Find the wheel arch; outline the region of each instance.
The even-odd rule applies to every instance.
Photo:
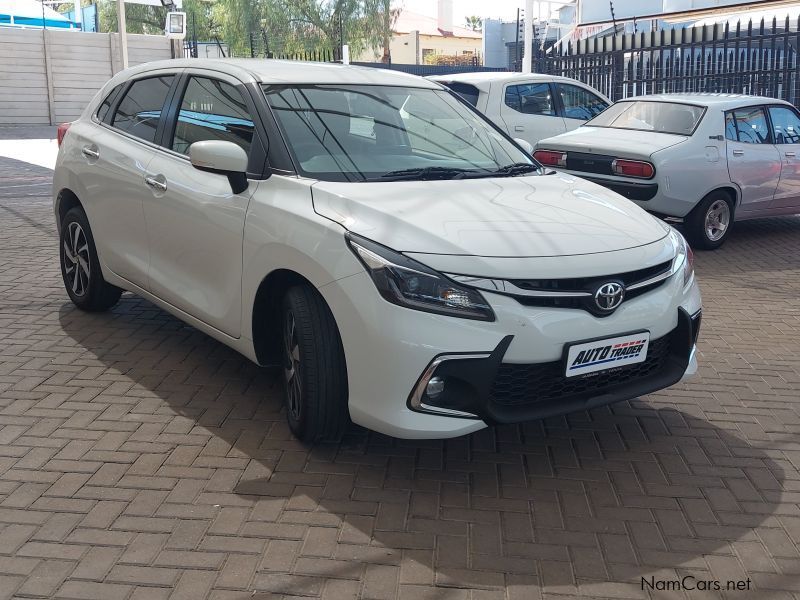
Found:
[[[292,269],[281,268],[272,271],[263,278],[257,289],[253,305],[251,324],[253,347],[258,364],[274,366],[280,364],[281,304],[285,292],[291,287],[297,285],[308,285],[318,293],[333,316],[333,312],[327,302],[310,280]]]
[[[709,191],[702,197],[701,201],[711,195],[717,193],[724,193],[733,203],[734,212],[739,207],[741,199],[741,193],[737,186],[732,183],[728,185],[718,186]]]
[[[78,196],[70,188],[64,188],[58,191],[56,198],[56,204],[55,208],[56,214],[56,223],[57,229],[60,234],[61,224],[67,212],[73,208],[78,207],[82,208],[85,213],[85,209]]]

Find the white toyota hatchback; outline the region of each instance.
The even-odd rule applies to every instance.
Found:
[[[688,246],[677,232],[613,192],[589,182],[545,170],[474,109],[434,82],[394,72],[336,65],[272,61],[176,60],[139,66],[116,75],[69,128],[64,127],[54,179],[55,212],[60,232],[61,265],[67,293],[80,309],[95,311],[111,308],[125,289],[140,295],[262,365],[282,365],[288,423],[297,437],[309,441],[338,437],[349,420],[392,436],[420,438],[460,436],[491,424],[524,421],[607,404],[664,388],[693,373],[701,304]]]

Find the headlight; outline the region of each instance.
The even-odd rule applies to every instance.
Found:
[[[682,271],[683,277],[683,283],[685,287],[688,284],[694,273],[693,264],[694,258],[693,251],[685,239],[676,229],[672,228],[670,235],[677,252],[673,265],[674,272]]]
[[[362,237],[347,233],[346,238],[349,246],[365,267],[383,298],[397,305],[417,310],[451,316],[486,321],[495,321],[495,316],[491,308],[483,297],[477,290],[461,286],[426,266],[403,255]]]

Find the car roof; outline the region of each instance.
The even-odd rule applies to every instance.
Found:
[[[236,76],[249,76],[255,81],[267,84],[345,84],[390,85],[439,89],[439,85],[420,77],[389,69],[363,67],[336,63],[310,62],[269,59],[196,59],[191,58],[149,62],[124,71],[124,78],[153,70],[173,68],[202,68],[218,71]]]
[[[626,98],[619,101],[640,101],[669,102],[695,105],[718,108],[723,110],[756,104],[791,104],[786,101],[774,98],[741,94],[707,93],[672,93],[670,94],[658,94]]]
[[[539,73],[528,73],[497,71],[484,71],[480,72],[471,72],[442,75],[433,75],[425,78],[445,84],[454,83],[464,83],[472,85],[483,91],[488,91],[490,84],[494,82],[504,83],[518,81],[531,82],[550,82],[557,81],[578,84],[593,90],[598,93],[602,94],[589,85],[574,79],[566,77]]]
[[[538,73],[528,73],[497,71],[483,71],[481,72],[470,72],[428,76],[427,79],[442,82],[458,82],[469,83],[475,85],[483,83],[500,82],[508,82],[517,80],[546,82],[553,81],[575,82],[580,84],[581,82],[567,77]]]

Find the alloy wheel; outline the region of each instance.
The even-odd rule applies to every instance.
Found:
[[[706,213],[705,222],[705,232],[709,240],[715,242],[720,240],[725,234],[730,224],[731,214],[729,202],[721,199],[713,201]]]
[[[87,293],[90,281],[90,254],[86,234],[78,222],[69,222],[63,242],[64,255],[63,260],[65,278],[68,286],[75,296],[82,297]]]
[[[296,421],[300,421],[302,394],[300,352],[295,319],[293,312],[288,310],[285,317],[283,337],[284,347],[284,379],[286,388],[287,408],[291,418]]]

